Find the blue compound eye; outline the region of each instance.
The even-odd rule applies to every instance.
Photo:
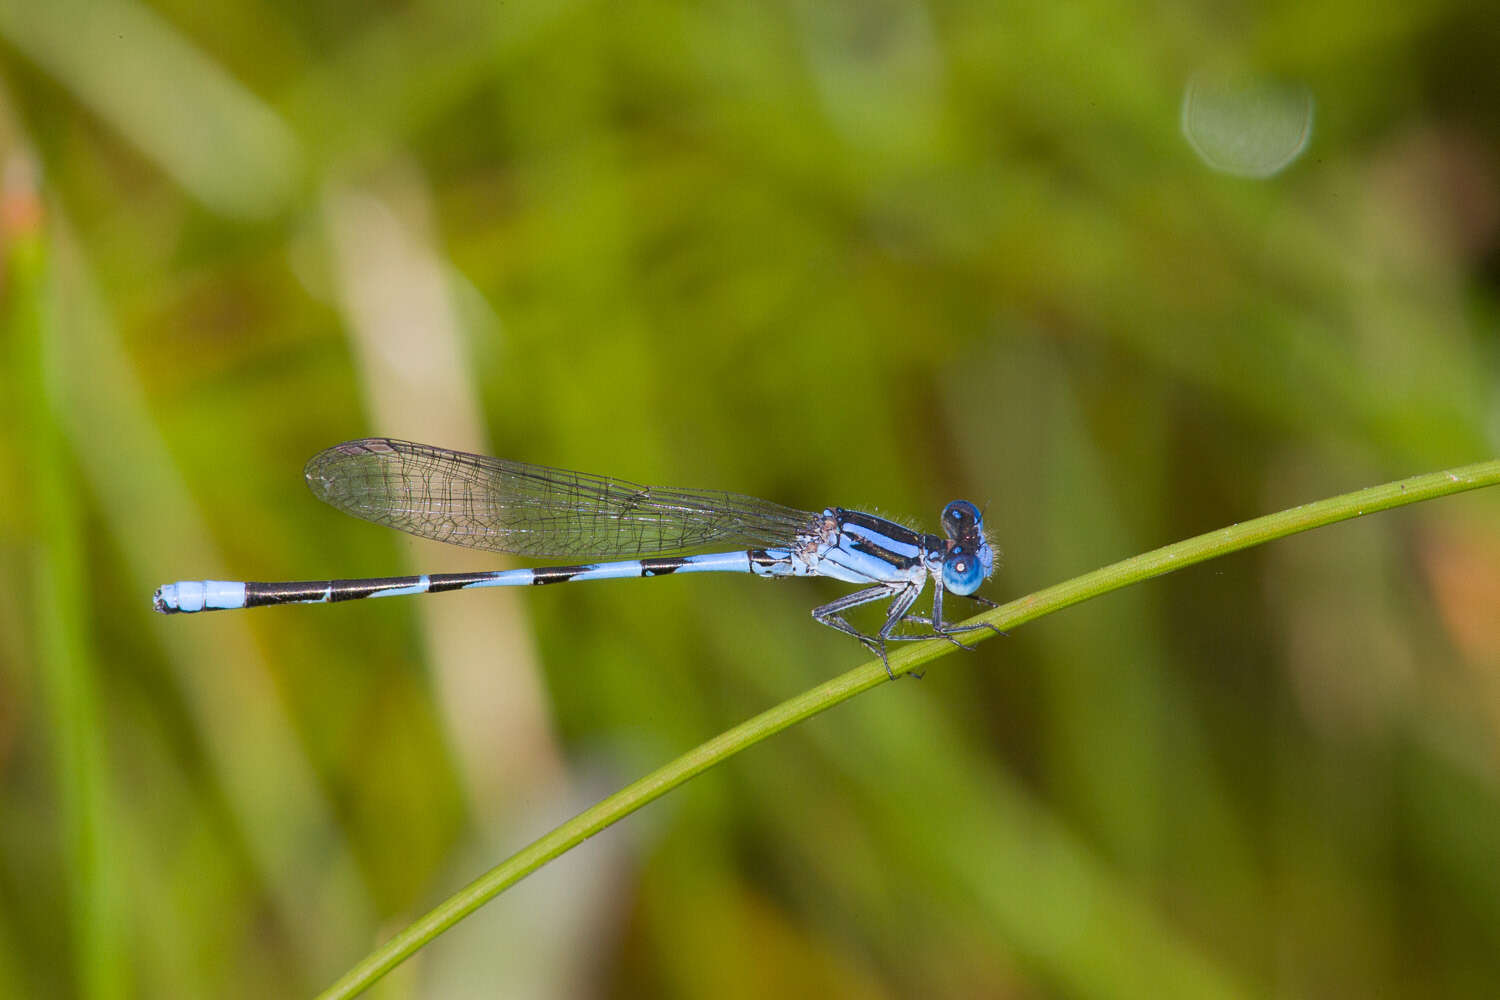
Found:
[[[945,532],[950,539],[960,541],[977,533],[979,528],[980,516],[978,509],[970,502],[963,500],[956,500],[949,503],[944,509],[941,520]]]
[[[963,596],[971,595],[980,587],[986,576],[985,568],[978,553],[963,545],[956,545],[949,549],[943,565],[943,583],[946,589],[953,593]]]

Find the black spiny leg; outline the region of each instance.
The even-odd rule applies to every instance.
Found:
[[[895,586],[882,585],[855,592],[813,610],[812,615],[817,621],[854,637],[880,657],[891,680],[895,679],[886,656],[885,645],[888,640],[908,638],[890,635],[903,621],[920,594],[920,586],[907,584]],[[862,633],[844,619],[843,614],[853,608],[887,598],[892,598],[885,623],[876,635]]]
[[[986,629],[1003,636],[1005,633],[996,626],[987,622],[974,625],[951,625],[944,621],[942,615],[942,605],[944,589],[940,584],[935,587],[933,606],[933,614],[930,619],[923,616],[910,616],[907,620],[930,626],[935,636],[944,638],[955,645],[967,650],[973,650],[973,646],[958,639],[955,635]],[[996,603],[985,598],[969,595],[969,599],[990,608],[998,607]]]
[[[881,658],[889,677],[894,681],[895,677],[891,670],[885,652],[885,643],[894,638],[893,633],[905,620],[921,592],[921,585],[914,584],[909,586],[894,599],[888,609],[886,621],[878,633]],[[913,671],[911,675],[919,680],[922,675]]]
[[[878,655],[885,656],[876,637],[861,632],[844,619],[843,614],[853,608],[893,596],[893,588],[882,585],[849,594],[825,605],[815,608],[811,613],[816,621],[860,640],[862,644]]]

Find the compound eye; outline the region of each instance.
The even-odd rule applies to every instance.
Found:
[[[945,559],[943,567],[943,583],[946,589],[964,597],[973,594],[983,582],[984,574],[981,562],[976,553],[963,546],[953,546]]]
[[[979,523],[980,517],[978,509],[969,501],[957,500],[949,503],[945,508],[942,515],[942,524],[948,537],[956,540],[975,531]]]

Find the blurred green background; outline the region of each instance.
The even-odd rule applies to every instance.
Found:
[[[317,579],[502,565],[502,561],[419,543],[323,508],[300,482],[306,457],[347,437],[389,435],[662,484],[733,489],[805,508],[859,506],[935,529],[942,504],[961,495],[982,505],[1005,560],[984,594],[1007,599],[1156,545],[1319,497],[1500,452],[1500,23],[1491,0],[1251,5],[876,3],[186,3],[0,3],[0,968],[0,996],[264,996],[314,993],[408,921],[562,818],[747,716],[865,659],[862,649],[807,617],[839,584],[697,577],[170,618],[150,613],[151,589],[175,579]],[[382,982],[379,996],[1468,997],[1494,993],[1500,971],[1500,496],[1480,492],[1306,534],[1092,602],[940,662],[757,747],[550,865]]]

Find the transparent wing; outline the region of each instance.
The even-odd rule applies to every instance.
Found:
[[[343,443],[322,451],[309,461],[304,471],[310,490],[322,500],[351,515],[420,536],[467,547],[536,557],[603,560],[673,553],[718,546],[728,549],[788,546],[816,517],[812,514],[730,492],[649,487],[610,478],[497,459],[393,439],[373,438]]]

